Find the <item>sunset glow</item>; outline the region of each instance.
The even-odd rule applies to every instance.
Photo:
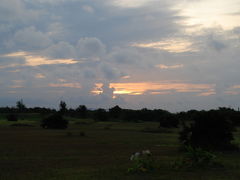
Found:
[[[15,52],[13,53],[2,55],[4,57],[17,57],[24,58],[26,62],[24,65],[27,66],[34,66],[45,65],[62,64],[73,64],[77,63],[77,61],[72,59],[49,59],[45,57],[39,56],[26,52]],[[13,66],[18,66],[18,64],[14,64]]]
[[[201,1],[184,2],[179,4],[178,3],[177,9],[181,9],[181,14],[189,18],[184,22],[188,25],[191,26],[199,26],[203,28],[218,26],[220,26],[225,29],[230,29],[236,27],[240,25],[240,14],[236,14],[239,12],[239,1],[237,0],[225,1],[213,0],[209,1],[207,0],[203,0]],[[199,27],[195,27],[195,28],[199,30]]]
[[[50,87],[59,87],[74,88],[82,88],[82,86],[78,83],[51,83],[47,85]]]
[[[114,94],[125,95],[123,94],[132,95],[141,95],[145,93],[156,94],[169,94],[170,92],[174,93],[178,92],[185,93],[193,92],[198,94],[199,95],[213,95],[215,86],[214,84],[197,84],[177,83],[165,83],[167,82],[160,83],[144,82],[142,83],[111,83],[109,87],[114,89]]]
[[[133,47],[148,48],[157,49],[166,51],[174,53],[192,52],[198,51],[196,50],[198,49],[194,48],[193,43],[187,40],[183,39],[168,39],[161,41],[157,42],[141,43],[136,43],[132,44]]]
[[[158,68],[163,69],[175,69],[182,68],[185,66],[183,64],[171,65],[170,65],[159,64],[155,66]]]
[[[103,93],[103,89],[101,88],[103,88],[103,84],[101,83],[96,83],[94,88],[91,92],[92,94],[97,95],[102,94]]]

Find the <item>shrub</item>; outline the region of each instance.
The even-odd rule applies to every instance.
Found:
[[[100,109],[102,108],[98,109],[94,112],[94,119],[98,121],[108,121],[109,118],[108,113],[105,109]]]
[[[133,164],[131,168],[128,168],[128,173],[145,173],[150,171],[154,169],[153,161],[151,152],[148,150],[144,150],[141,152],[137,152],[132,155],[131,154],[130,160],[131,160]]]
[[[173,128],[177,128],[179,123],[179,121],[175,115],[169,113],[167,114],[163,117],[160,119],[160,126],[158,127]]]
[[[43,128],[52,129],[66,129],[68,126],[68,121],[62,117],[62,115],[58,113],[54,113],[56,114],[53,114],[42,120],[41,125]]]
[[[8,121],[18,121],[18,116],[15,114],[8,114],[6,117]]]
[[[218,150],[230,150],[234,148],[234,146],[230,143],[233,139],[233,131],[234,129],[231,122],[224,116],[222,116],[220,112],[212,110],[212,111],[207,112],[203,111],[204,112],[199,112],[194,118],[194,122],[189,126],[184,125],[182,131],[180,131],[180,135],[179,138],[183,145],[191,146],[195,148],[211,149]]]
[[[186,152],[184,157],[181,159],[173,163],[173,167],[174,169],[191,168],[203,168],[214,167],[220,165],[216,160],[218,158],[214,154],[208,151],[206,151],[200,148],[194,148],[190,146],[186,146],[185,148]]]

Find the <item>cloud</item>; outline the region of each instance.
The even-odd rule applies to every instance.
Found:
[[[229,40],[227,40],[227,39],[223,33],[223,32],[220,31],[219,33],[214,32],[214,28],[212,33],[210,30],[210,32],[206,34],[206,38],[207,38],[206,42],[209,48],[211,48],[217,51],[221,51],[227,48],[228,48],[229,44]]]
[[[17,50],[33,50],[45,48],[52,44],[52,42],[48,37],[47,35],[37,30],[35,27],[31,26],[23,29],[16,32],[13,39],[13,44],[20,49]]]
[[[205,108],[239,103],[235,95],[239,91],[232,86],[239,84],[239,59],[240,53],[238,13],[237,6],[230,6],[235,0],[228,2],[222,2],[201,0],[197,2],[176,0],[172,1],[122,0],[107,0],[101,1],[87,0],[4,0],[0,5],[0,34],[1,38],[0,47],[0,73],[1,93],[0,100],[7,103],[6,96],[12,103],[20,97],[34,104],[34,98],[39,97],[42,104],[48,105],[55,104],[63,97],[75,106],[80,102],[92,107],[106,107],[120,102],[125,107],[133,108],[152,107],[164,107],[173,110],[201,107]],[[102,84],[94,90],[102,92],[95,96],[91,92],[97,84]],[[12,80],[24,80],[22,84]],[[218,23],[211,23],[214,19]],[[221,8],[216,9],[215,5]]]
[[[62,42],[60,42],[49,47],[43,51],[43,55],[44,54],[49,57],[57,59],[57,58],[64,59],[76,59],[77,55],[76,57],[76,48],[70,44],[66,42],[60,41]]]
[[[158,68],[163,69],[175,69],[182,68],[185,66],[183,64],[171,65],[170,65],[159,64],[155,66]]]
[[[94,9],[90,6],[89,5],[85,5],[81,8],[84,8],[82,9],[88,13],[94,13]]]
[[[142,56],[140,55],[141,51],[140,53],[137,49],[130,47],[119,47],[117,48],[113,48],[111,52],[108,55],[108,61],[111,62],[115,62],[119,64],[141,64],[142,60]]]
[[[43,79],[47,77],[46,76],[40,73],[37,73],[35,76],[35,78],[39,79]]]
[[[239,24],[238,21],[239,23],[240,16],[232,15],[230,14],[233,12],[238,12],[239,10],[239,0],[223,1],[214,0],[210,1],[206,0],[202,0],[200,1],[180,1],[180,3],[175,3],[175,8],[180,10],[181,14],[186,17],[187,17],[184,22],[194,31],[198,30],[200,26],[200,28],[212,28],[216,26],[221,26],[223,29],[228,30],[240,25]]]
[[[139,83],[111,83],[109,87],[113,88],[115,89],[113,93],[116,94],[140,95],[150,92],[150,94],[162,94],[171,92],[174,93],[178,92],[181,93],[196,93],[199,95],[213,95],[215,91],[214,89],[216,85],[212,84],[196,84],[184,83],[164,82],[157,83],[155,82],[143,82]]]
[[[142,43],[135,43],[131,45],[134,47],[145,48],[149,48],[162,50],[174,53],[192,52],[193,52],[197,51],[196,47],[194,47],[193,43],[191,41],[184,39],[175,38],[172,38],[164,40],[158,42]]]
[[[54,20],[57,21],[57,22],[55,22],[48,24],[47,29],[47,33],[48,37],[56,42],[66,41],[66,39],[65,39],[68,34],[68,32],[66,28],[63,23],[58,22],[60,20]],[[57,19],[59,18],[57,17],[56,17]]]
[[[121,77],[122,76],[124,75],[116,69],[106,64],[104,64],[101,66],[101,70],[105,78],[109,80],[117,79]]]
[[[105,54],[106,50],[105,51],[105,46],[99,39],[91,37],[85,37],[87,38],[82,38],[78,41],[77,46],[77,51],[78,57],[87,58],[91,57],[96,58],[103,56]]]
[[[49,83],[48,86],[51,87],[63,87],[66,88],[64,87],[69,88],[82,88],[81,84],[79,83]]]
[[[11,62],[7,66],[3,66],[3,68],[10,67],[27,66],[37,66],[44,65],[61,64],[74,64],[78,63],[78,61],[71,59],[49,59],[46,57],[41,56],[30,53],[28,52],[21,51],[12,53],[8,54],[5,54],[1,56],[4,57],[12,59],[12,58],[17,59],[24,59],[24,64],[23,62],[19,64],[18,64]]]
[[[97,77],[96,73],[92,70],[88,69],[85,69],[84,73],[84,77],[87,79],[93,79]]]
[[[240,85],[236,85],[229,87],[225,92],[225,94],[230,95],[239,95],[240,93]]]
[[[126,0],[114,0],[113,3],[113,5],[124,8],[137,8],[143,6],[147,3],[149,3],[149,1],[145,0],[130,0],[132,1]]]
[[[34,11],[30,9],[27,8],[23,0],[2,0],[0,6],[0,21],[5,23],[9,22],[13,22],[15,23],[18,21],[25,22],[31,20],[35,20],[41,13],[41,11],[40,10],[36,10]]]

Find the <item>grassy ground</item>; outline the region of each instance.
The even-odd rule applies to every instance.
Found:
[[[159,123],[137,123],[115,122],[95,122],[91,120],[81,120],[71,119],[70,127],[66,130],[46,130],[39,127],[39,118],[35,116],[34,120],[30,117],[26,117],[17,123],[31,124],[34,127],[15,127],[9,126],[15,122],[6,122],[3,117],[0,121],[0,180],[23,180],[27,179],[42,180],[120,180],[135,180],[144,179],[149,180],[153,179],[166,180],[240,180],[240,153],[218,153],[219,161],[224,164],[224,167],[212,169],[204,169],[184,170],[176,171],[172,169],[171,163],[183,155],[179,152],[178,133],[178,129],[170,130],[165,130],[161,133],[151,133],[143,132],[143,130],[157,128]],[[156,170],[150,173],[142,174],[127,174],[126,171],[131,165],[129,159],[131,154],[137,151],[145,150],[148,149],[153,153],[153,156],[156,161]],[[240,134],[236,132],[236,144],[240,139]],[[85,136],[82,135],[84,131]]]

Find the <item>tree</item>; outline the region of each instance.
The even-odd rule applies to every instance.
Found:
[[[176,115],[170,113],[166,113],[165,115],[160,118],[160,127],[171,128],[177,128],[179,123],[179,121]]]
[[[59,107],[59,111],[61,114],[65,114],[67,111],[67,106],[65,102],[64,101],[60,101]]]
[[[43,119],[41,123],[41,127],[48,129],[66,129],[68,126],[68,121],[62,117],[63,116],[59,113],[54,113],[56,114],[53,114],[49,116],[48,117]]]
[[[118,105],[115,106],[109,109],[109,113],[111,117],[115,118],[119,118],[121,114],[122,110]]]
[[[87,116],[87,107],[84,105],[79,105],[77,109],[76,110],[76,111],[80,118],[86,118]]]
[[[26,110],[26,108],[25,103],[24,105],[22,98],[21,100],[16,102],[16,106],[19,112],[24,112],[22,111]]]
[[[234,129],[231,122],[228,117],[224,115],[221,111],[217,110],[213,110],[206,112],[207,111],[197,112],[194,118],[194,122],[189,126],[188,127],[185,123],[181,132],[180,130],[180,134],[179,138],[182,143],[182,144],[187,145],[198,148],[220,150],[227,150],[232,149],[235,147],[230,143],[233,139],[233,133]]]
[[[109,117],[108,114],[105,109],[103,109],[99,108],[99,109],[95,111],[94,115],[94,119],[100,121],[107,121]]]

